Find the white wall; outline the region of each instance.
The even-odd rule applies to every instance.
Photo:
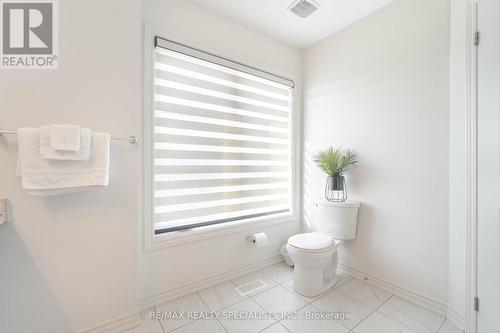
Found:
[[[17,139],[10,137],[0,137],[0,196],[9,198],[13,207],[12,221],[0,226],[0,332],[38,332],[67,333],[82,329],[136,309],[137,261],[137,237],[136,232],[138,192],[137,146],[121,143],[113,143],[111,153],[111,177],[109,187],[105,190],[47,198],[35,198],[20,189],[20,181],[15,176]],[[140,1],[87,1],[59,1],[59,69],[27,71],[2,70],[0,74],[0,127],[9,129],[53,123],[76,123],[124,137],[139,133],[140,91]]]
[[[357,269],[403,285],[446,302],[448,273],[448,37],[448,2],[444,0],[400,0],[319,43],[305,52],[306,96],[304,123],[307,159],[315,150],[332,144],[356,148],[361,154],[361,164],[352,174],[349,185],[352,196],[362,201],[358,238],[342,250],[342,261]],[[139,183],[137,146],[113,143],[110,187],[106,190],[44,199],[31,197],[21,190],[19,180],[15,178],[16,138],[0,137],[0,196],[9,197],[13,206],[13,220],[0,227],[0,303],[0,328],[1,332],[71,332],[134,311],[138,300],[144,301],[186,284],[238,268],[278,254],[278,247],[300,228],[298,224],[285,224],[149,252],[143,251],[142,221],[137,207]],[[0,128],[14,128],[58,122],[76,123],[122,136],[140,133],[141,110],[140,1],[72,1],[59,2],[60,36],[60,69],[52,71],[2,71],[0,77]],[[143,20],[164,37],[179,41],[295,79],[300,106],[302,62],[301,52],[184,0],[143,0]],[[455,111],[452,88],[450,127],[450,166],[462,159],[462,113]],[[324,177],[306,158],[304,179],[307,205],[315,195],[322,195]],[[450,225],[460,220],[462,170],[451,168]],[[270,247],[262,249],[249,249],[243,238],[255,231],[266,231],[270,238]],[[451,278],[450,302],[458,311],[463,303],[459,292],[463,285],[461,280]],[[456,258],[450,261],[450,276],[462,273],[462,253],[457,245]],[[463,234],[460,221],[454,234],[450,234],[450,244],[461,244]],[[452,51],[462,57],[461,48]],[[462,89],[459,85],[455,93],[460,96]]]
[[[300,107],[301,77],[301,52],[293,48],[247,28],[240,24],[185,0],[149,0],[143,2],[143,21],[151,25],[151,30],[163,37],[189,45],[275,73],[294,80],[297,85],[295,89],[297,102]],[[285,243],[288,237],[299,230],[299,223],[288,223],[224,236],[188,244],[147,252],[143,250],[143,237],[139,234],[139,294],[142,302],[147,303],[154,299],[158,299],[175,288],[255,263],[278,254],[280,246]],[[269,247],[257,249],[251,247],[245,241],[246,235],[261,231],[267,232],[270,243]]]
[[[450,154],[449,161],[450,173],[449,184],[450,188],[449,193],[449,300],[449,316],[454,319],[457,325],[464,327],[466,300],[466,274],[467,200],[467,145],[467,87],[466,34],[467,0],[456,0],[451,2],[450,33],[450,130]]]
[[[304,172],[305,208],[304,213],[306,222],[310,221],[311,203],[314,197],[323,195],[324,177],[309,158],[316,150],[329,146],[341,146],[355,148],[361,156],[359,167],[349,175],[349,190],[351,197],[361,200],[357,239],[341,249],[341,261],[350,267],[431,297],[442,303],[447,301],[448,279],[448,77],[449,51],[449,0],[398,0],[306,50],[304,58],[304,117],[305,159]]]

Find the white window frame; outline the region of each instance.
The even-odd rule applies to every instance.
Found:
[[[142,134],[142,181],[141,191],[143,195],[141,202],[141,207],[144,229],[145,250],[148,251],[192,242],[250,230],[256,230],[278,224],[287,223],[295,223],[299,221],[301,212],[300,181],[300,169],[301,165],[299,157],[301,152],[300,135],[298,124],[300,117],[299,107],[295,91],[292,91],[291,141],[291,162],[292,166],[291,179],[292,190],[291,211],[286,217],[272,216],[263,216],[237,221],[218,224],[181,231],[165,233],[156,235],[153,210],[154,204],[153,190],[154,182],[153,162],[154,128],[154,38],[162,34],[153,33],[147,25],[145,29],[144,48],[144,104]]]

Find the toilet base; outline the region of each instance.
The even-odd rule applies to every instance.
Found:
[[[330,264],[326,267],[313,268],[309,267],[302,267],[296,264],[294,268],[293,277],[293,287],[294,291],[301,295],[308,297],[315,297],[323,293],[334,286],[337,281],[337,275],[336,271],[337,267],[337,254],[335,254]]]
[[[315,297],[320,295],[335,285],[337,281],[337,275],[325,283],[324,280],[311,282],[311,274],[321,277],[321,272],[314,272],[314,273],[309,270],[305,271],[297,270],[297,267],[295,267],[294,272],[293,283],[293,287],[294,291],[303,296],[308,297]]]

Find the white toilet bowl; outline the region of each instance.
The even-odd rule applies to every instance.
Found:
[[[294,263],[293,287],[296,292],[305,296],[314,297],[333,287],[337,279],[336,269],[337,269],[338,258],[337,247],[344,241],[355,239],[358,214],[360,203],[355,201],[337,202],[327,202],[320,200],[315,204],[316,210],[312,221],[312,230],[317,232],[302,233],[290,237],[287,243],[287,250]]]
[[[337,243],[328,235],[315,232],[305,233],[295,235],[289,238],[287,245],[287,250],[295,265],[293,275],[293,287],[295,291],[302,295],[309,297],[314,297],[333,287],[337,279],[336,271],[337,265]]]

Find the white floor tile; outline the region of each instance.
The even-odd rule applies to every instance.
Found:
[[[362,321],[359,325],[354,328],[353,332],[356,333],[418,333],[387,317],[377,312],[373,312],[368,318]]]
[[[293,277],[293,268],[289,266],[285,263],[281,262],[267,267],[261,270],[264,274],[268,275],[270,278],[279,283],[282,283],[292,279]]]
[[[260,332],[261,333],[289,333],[289,332],[284,326],[279,323],[277,323],[267,328]]]
[[[304,333],[347,333],[351,328],[353,333],[462,333],[462,331],[440,316],[423,308],[361,281],[345,276],[339,276],[339,280],[334,288],[315,298],[302,296],[293,291],[293,280],[288,278],[291,271],[281,263],[266,268],[265,271],[258,271],[161,305],[153,309],[141,313],[142,325],[129,332],[134,333],[161,333],[165,332],[184,333],[287,333],[291,332]],[[267,286],[249,297],[240,295],[234,288],[261,279]],[[191,315],[197,313],[209,314],[212,311],[218,311],[219,319],[198,319]],[[151,311],[160,315],[170,314],[170,318],[163,318],[159,320],[151,319]],[[351,315],[349,319],[336,318],[339,314],[344,313]],[[183,318],[173,318],[173,314],[183,315]],[[285,318],[277,323],[282,314]]]
[[[187,325],[173,331],[175,333],[225,333],[224,329],[219,322],[215,319],[207,319],[205,320],[199,320]]]
[[[204,312],[209,310],[204,304],[200,298],[195,294],[191,294],[187,296],[176,300],[165,303],[156,307],[157,312],[173,313],[177,313],[183,315],[183,319],[173,319],[161,318],[161,324],[165,331],[168,332],[194,321],[194,319],[188,317],[188,312]]]
[[[277,314],[281,320],[283,312],[292,312],[297,310],[307,304],[306,302],[282,286],[279,285],[271,289],[265,291],[257,295],[252,297],[257,303],[267,311]]]
[[[422,333],[435,333],[441,326],[444,320],[444,317],[436,314],[424,308],[397,297],[393,296],[376,311],[378,311],[408,327]]]
[[[438,332],[439,333],[463,333],[463,330],[457,327],[452,323],[448,320],[446,320],[443,325]]]
[[[372,286],[368,284],[355,279],[351,279],[351,280],[337,289],[341,293],[373,309],[375,309],[385,302],[388,299],[393,295],[376,287]]]
[[[239,302],[248,298],[246,296],[242,296],[235,290],[236,286],[232,281],[228,281],[198,292],[198,294],[201,298],[212,311],[217,311],[228,306]]]
[[[274,324],[277,321],[265,317],[266,312],[252,300],[249,299],[230,306],[222,310],[219,315],[219,320],[228,333],[256,333]]]
[[[352,328],[358,324],[362,320],[370,314],[373,310],[366,306],[336,291],[332,291],[312,303],[312,305],[322,311],[331,313],[348,314],[347,318],[343,316],[337,321],[347,327]]]
[[[297,319],[286,319],[280,322],[291,332],[294,333],[346,333],[350,330],[333,320],[318,320],[310,318],[310,314],[314,314],[314,313],[319,315],[320,311],[309,305],[297,312]]]
[[[263,281],[266,285],[266,287],[265,287],[247,295],[247,296],[251,296],[256,295],[260,293],[277,285],[277,282],[276,282],[270,278],[265,274],[259,271],[257,271],[242,276],[234,279],[232,280],[235,284],[237,286],[241,286],[251,282],[259,279]]]

